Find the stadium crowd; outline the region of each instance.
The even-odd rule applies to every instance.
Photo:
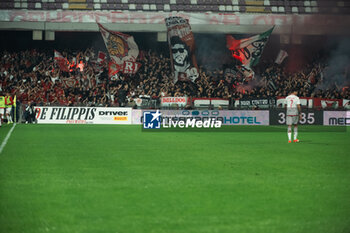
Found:
[[[17,100],[23,103],[34,102],[39,105],[84,106],[135,106],[135,98],[141,97],[155,99],[165,96],[214,97],[227,99],[264,98],[287,96],[290,90],[297,88],[301,97],[316,97],[334,99],[350,99],[349,78],[349,73],[341,71],[342,83],[331,82],[325,82],[328,67],[326,63],[319,61],[314,62],[298,72],[292,73],[287,73],[283,66],[277,64],[262,62],[255,73],[255,78],[248,78],[240,68],[227,69],[208,71],[203,67],[199,67],[199,78],[194,82],[182,82],[172,83],[170,59],[154,52],[143,52],[139,61],[142,65],[139,71],[135,74],[118,74],[112,77],[108,77],[108,65],[106,61],[100,65],[97,61],[97,53],[90,48],[83,51],[65,51],[61,53],[72,65],[70,72],[61,71],[55,59],[53,50],[45,51],[29,50],[18,52],[1,51],[0,89],[3,93],[7,92],[17,96]]]

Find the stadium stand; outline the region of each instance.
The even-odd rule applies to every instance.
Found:
[[[298,88],[300,97],[315,97],[331,99],[350,99],[350,82],[349,73],[343,72],[344,77],[342,83],[331,82],[327,82],[327,64],[320,59],[297,72],[290,73],[286,72],[285,67],[272,63],[262,62],[261,66],[254,79],[247,79],[238,71],[234,77],[228,77],[223,70],[210,71],[200,67],[200,77],[195,83],[181,82],[173,84],[170,74],[169,59],[153,52],[141,52],[145,55],[139,61],[142,65],[141,69],[134,75],[121,74],[109,80],[107,73],[107,62],[101,67],[96,65],[96,56],[92,48],[84,51],[68,51],[68,54],[80,54],[89,59],[85,59],[85,68],[82,72],[77,69],[69,73],[61,71],[53,58],[53,51],[47,52],[41,52],[34,50],[9,53],[5,51],[1,52],[0,86],[4,92],[11,91],[13,95],[17,95],[19,100],[23,103],[30,101],[42,105],[83,106],[135,106],[134,100],[138,98],[148,98],[156,101],[161,97],[166,96],[204,98],[238,99],[257,98],[272,98],[285,96],[294,88]],[[121,96],[121,90],[126,90],[125,96]],[[68,56],[68,60],[72,61],[74,56]]]
[[[42,10],[98,10],[121,11],[157,11],[200,12],[253,13],[262,13],[285,14],[295,13],[316,14],[350,14],[350,2],[346,1],[314,0],[309,1],[305,0],[296,0],[292,1],[286,0],[142,0],[138,1],[132,0],[4,0],[0,2],[0,9],[19,9]]]
[[[164,96],[180,96],[231,99],[244,98],[257,98],[273,96],[285,96],[292,86],[300,87],[300,96],[305,97],[309,96],[335,99],[340,98],[349,98],[349,89],[340,87],[348,87],[349,83],[328,83],[327,89],[319,88],[322,84],[322,78],[325,74],[326,63],[319,61],[314,62],[313,65],[293,73],[287,73],[285,69],[271,62],[262,64],[264,68],[257,72],[255,80],[246,80],[238,71],[235,78],[226,78],[223,70],[211,71],[201,67],[200,78],[194,83],[181,83],[173,84],[170,77],[169,59],[160,59],[160,54],[151,53],[141,60],[142,66],[139,72],[130,80],[127,75],[121,75],[110,83],[106,73],[108,68],[106,63],[101,69],[91,62],[97,60],[96,55],[89,50],[75,52],[89,54],[90,60],[85,60],[86,67],[92,67],[80,72],[75,70],[70,73],[60,72],[58,66],[53,61],[53,51],[48,52],[34,52],[29,50],[15,53],[1,52],[1,61],[2,67],[10,67],[12,72],[6,72],[2,69],[0,75],[3,90],[8,89],[19,96],[19,100],[24,102],[31,101],[45,105],[55,104],[64,105],[81,105],[122,106],[123,104],[118,95],[119,91],[125,88],[127,92],[126,100],[147,96],[154,99]],[[296,0],[292,1],[286,0],[1,0],[0,9],[5,10],[28,10],[48,12],[60,12],[64,11],[75,12],[93,11],[98,12],[116,12],[123,11],[132,13],[139,12],[188,12],[201,13],[205,12],[245,15],[284,15],[299,14],[303,15],[322,14],[350,14],[350,3],[346,1],[334,0]],[[281,35],[290,43],[300,44],[302,40],[300,36]],[[51,63],[43,65],[41,57],[49,59]],[[20,65],[29,62],[30,66],[25,68]],[[72,20],[75,16],[68,16],[64,19]],[[51,25],[55,24],[54,17]],[[271,25],[263,20],[266,25]],[[271,18],[275,24],[275,18]],[[49,91],[51,87],[55,91]],[[302,19],[308,21],[307,17]],[[287,23],[285,27],[290,28]]]

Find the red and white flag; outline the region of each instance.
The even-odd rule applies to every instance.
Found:
[[[62,55],[61,53],[56,50],[54,50],[54,59],[57,60],[61,59],[65,59]]]
[[[134,74],[138,71],[141,66],[141,64],[137,62],[127,61],[125,61],[123,65],[119,65],[117,64],[112,61],[110,61],[109,64],[109,71],[108,73],[109,77],[113,76],[119,72],[120,71],[125,74]]]
[[[336,109],[340,106],[343,106],[343,99],[330,99],[314,98],[313,105],[315,107],[330,108]]]
[[[101,34],[103,38],[108,51],[110,57],[114,63],[120,66],[123,66],[126,61],[136,62],[136,60],[139,54],[139,50],[137,45],[134,40],[133,36],[132,36],[118,32],[108,30],[102,26],[103,25],[98,24]]]
[[[329,100],[323,99],[325,100],[321,100],[321,104],[322,108],[333,108],[335,109],[339,107],[339,100]]]
[[[118,73],[122,68],[122,67],[112,61],[110,61],[108,65],[108,76],[111,77]]]
[[[141,64],[137,62],[125,61],[123,67],[123,73],[131,74],[135,74],[141,66]]]
[[[69,63],[66,58],[63,57],[61,53],[55,50],[54,51],[54,59],[58,65],[61,70],[65,72],[69,72],[69,68],[68,67]]]
[[[106,60],[106,53],[99,51],[98,54],[97,63],[99,66],[103,66],[102,65]]]
[[[288,57],[288,53],[286,51],[282,50],[280,50],[279,53],[276,58],[275,63],[280,65],[284,60],[284,59]]]

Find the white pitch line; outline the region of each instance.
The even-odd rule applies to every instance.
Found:
[[[0,147],[0,154],[1,154],[9,139],[16,125],[16,123],[14,123],[12,127],[6,136]]]

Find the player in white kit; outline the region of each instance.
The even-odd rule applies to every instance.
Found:
[[[301,109],[299,97],[297,95],[297,91],[292,91],[289,96],[287,96],[285,100],[286,108],[286,123],[288,126],[288,143],[291,143],[292,131],[292,125],[294,125],[294,138],[293,142],[300,142],[297,138],[298,132],[298,124],[301,114]]]

